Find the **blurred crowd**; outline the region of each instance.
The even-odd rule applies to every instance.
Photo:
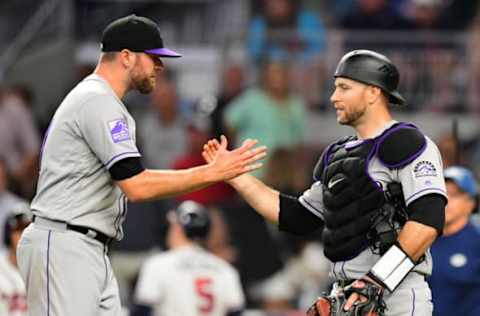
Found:
[[[162,74],[155,90],[147,97],[134,94],[127,96],[125,102],[137,123],[137,138],[145,167],[161,169],[183,169],[203,164],[202,146],[210,138],[226,134],[232,146],[248,138],[255,138],[270,149],[263,168],[255,174],[268,184],[295,196],[309,186],[312,178],[310,173],[324,145],[306,143],[307,121],[310,113],[331,111],[329,100],[332,85],[329,52],[337,59],[343,51],[352,48],[369,48],[379,50],[392,58],[402,72],[401,91],[412,104],[398,111],[416,112],[467,113],[478,116],[480,112],[478,78],[480,74],[480,61],[477,51],[480,22],[477,1],[445,0],[348,0],[326,1],[260,0],[251,2],[251,12],[243,44],[247,57],[246,61],[228,60],[223,64],[219,89],[215,96],[188,99],[180,94],[175,71],[167,71]],[[217,185],[167,201],[131,204],[125,225],[126,238],[112,246],[111,258],[119,283],[124,306],[130,306],[134,287],[142,264],[149,255],[165,250],[165,214],[183,200],[193,200],[210,208],[213,218],[213,230],[207,243],[209,250],[234,265],[239,272],[249,308],[264,310],[276,315],[290,311],[306,309],[316,297],[330,286],[328,263],[324,257],[318,233],[301,239],[281,232],[267,223],[244,203],[226,183]],[[32,108],[35,101],[34,89],[22,83],[3,84],[0,88],[0,231],[9,212],[21,205],[25,205],[34,195],[43,135],[48,132],[48,126],[34,114]],[[448,133],[433,136],[442,153],[444,168],[460,164],[480,173],[480,128],[476,136],[466,139]],[[78,80],[93,70],[90,65],[78,64]],[[76,1],[79,12],[87,10],[88,2]],[[156,17],[140,11],[150,9],[145,3],[136,13]]]

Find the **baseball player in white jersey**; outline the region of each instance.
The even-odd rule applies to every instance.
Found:
[[[227,141],[223,138],[223,152],[216,161],[200,167],[180,171],[160,170],[147,170],[142,166],[135,140],[135,122],[121,100],[129,90],[137,90],[142,93],[149,93],[154,89],[157,74],[163,70],[162,58],[181,57],[178,53],[164,47],[158,27],[151,19],[131,15],[112,22],[104,30],[102,40],[102,53],[94,73],[83,80],[66,96],[53,117],[43,142],[39,180],[36,194],[31,205],[34,216],[33,224],[24,231],[17,252],[20,271],[25,282],[30,315],[67,316],[119,315],[121,307],[117,285],[107,254],[110,240],[122,238],[122,223],[126,215],[126,200],[139,201],[162,198],[192,191],[261,167],[256,162],[265,155],[265,149],[253,149],[254,143],[247,143],[232,152],[226,151]]]
[[[367,50],[358,50],[347,53],[340,61],[335,72],[335,89],[331,97],[340,124],[353,127],[357,135],[342,139],[328,146],[320,158],[314,171],[315,183],[298,198],[285,195],[267,186],[252,176],[244,175],[229,181],[256,210],[268,219],[278,224],[280,229],[299,234],[305,234],[321,228],[325,255],[332,263],[332,275],[336,280],[331,294],[319,298],[309,310],[307,315],[353,315],[424,316],[432,314],[431,292],[424,278],[431,273],[432,260],[428,249],[443,228],[446,197],[441,157],[435,144],[412,124],[397,122],[392,119],[389,109],[390,104],[404,105],[406,102],[397,90],[399,75],[397,68],[383,55]],[[212,139],[204,148],[204,156],[207,161],[214,159],[219,143]]]
[[[135,294],[136,305],[132,316],[167,316],[171,315],[194,316],[240,316],[244,306],[244,297],[238,273],[230,264],[208,252],[203,246],[209,233],[211,222],[207,209],[194,201],[184,201],[176,210],[168,213],[169,228],[167,234],[167,245],[171,249],[167,252],[153,256],[146,261],[141,271]]]
[[[11,213],[7,218],[4,227],[3,240],[8,252],[0,254],[0,315],[11,316],[27,316],[27,305],[25,284],[21,277],[20,273],[17,266],[16,248],[21,235],[24,229],[30,222],[29,214],[22,208]]]

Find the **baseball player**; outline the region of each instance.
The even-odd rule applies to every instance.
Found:
[[[128,198],[132,202],[168,197],[195,190],[258,168],[261,164],[255,163],[265,155],[265,149],[253,149],[254,143],[245,144],[232,152],[226,151],[227,139],[222,137],[222,152],[215,161],[206,165],[186,170],[148,170],[143,167],[135,140],[135,122],[121,100],[128,91],[137,90],[142,93],[150,93],[155,86],[157,73],[163,70],[162,57],[171,58],[181,57],[178,53],[164,47],[158,26],[148,18],[132,15],[116,20],[107,26],[102,35],[102,53],[94,73],[84,79],[66,96],[53,117],[43,142],[40,172],[36,194],[31,204],[34,217],[33,223],[23,233],[17,252],[20,271],[26,284],[30,315],[70,316],[107,315],[119,315],[121,307],[117,283],[107,256],[110,240],[123,238],[122,223],[126,215],[126,203]]]
[[[431,272],[432,262],[428,248],[443,229],[446,197],[441,158],[436,145],[412,124],[394,121],[389,110],[390,104],[405,105],[406,101],[397,90],[399,75],[397,68],[388,58],[376,52],[365,50],[357,50],[347,53],[338,63],[335,73],[335,89],[331,97],[339,123],[353,127],[356,132],[354,136],[341,139],[329,145],[320,158],[314,171],[315,183],[299,197],[288,196],[269,187],[252,176],[241,176],[229,181],[240,194],[261,214],[278,225],[281,230],[303,235],[322,227],[322,238],[325,256],[331,261],[331,274],[336,280],[331,295],[319,298],[309,311],[309,315],[390,315],[432,315],[431,292],[425,279]],[[218,142],[212,139],[204,148],[204,157],[208,162],[215,158]]]
[[[470,221],[471,214],[477,210],[478,206],[479,193],[478,184],[472,172],[464,167],[452,166],[444,170],[447,193],[449,202],[446,207],[444,233],[432,246],[431,251],[434,262],[433,272],[428,281],[432,289],[434,308],[433,315],[438,316],[457,315],[480,315],[480,307],[478,303],[480,296],[480,229]]]
[[[21,212],[13,211],[7,218],[4,227],[4,234],[3,239],[8,251],[4,255],[0,256],[0,315],[17,316],[27,316],[27,303],[25,285],[18,270],[16,252],[16,248],[22,232],[27,227],[30,222],[30,217],[22,208]]]
[[[167,234],[167,243],[170,251],[152,257],[146,261],[141,271],[135,294],[136,307],[131,316],[158,316],[165,315],[200,316],[229,316],[240,315],[244,305],[244,297],[238,273],[230,264],[208,252],[202,246],[209,234],[211,220],[207,209],[194,201],[184,201],[176,210],[168,213],[169,228]]]

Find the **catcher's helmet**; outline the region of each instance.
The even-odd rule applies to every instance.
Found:
[[[376,52],[368,50],[354,50],[344,55],[337,65],[334,76],[335,78],[340,77],[344,77],[370,85],[376,86],[382,89],[389,97],[389,101],[393,104],[404,105],[406,101],[397,90],[399,82],[399,73],[395,65],[385,56]]]
[[[208,210],[200,204],[193,201],[185,201],[178,206],[175,212],[176,214],[177,222],[182,226],[184,231],[187,236],[192,239],[199,238],[201,239],[206,237],[210,231],[211,221]]]

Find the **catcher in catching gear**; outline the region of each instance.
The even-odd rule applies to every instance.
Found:
[[[313,172],[314,183],[299,197],[290,196],[269,187],[259,180],[247,174],[228,181],[257,212],[278,225],[280,230],[302,235],[321,229],[324,253],[331,263],[331,276],[336,280],[332,294],[319,299],[309,311],[309,315],[349,315],[432,316],[431,292],[425,278],[431,274],[432,262],[429,247],[443,229],[446,199],[445,184],[441,157],[435,143],[425,135],[413,124],[394,120],[390,113],[390,106],[395,105],[403,106],[408,104],[397,89],[399,81],[398,69],[388,58],[376,52],[365,50],[357,50],[347,53],[338,63],[335,73],[335,89],[330,99],[336,111],[337,123],[354,127],[355,135],[337,140],[325,148]],[[219,148],[219,141],[211,140],[204,148],[204,156],[207,161],[213,161]]]

